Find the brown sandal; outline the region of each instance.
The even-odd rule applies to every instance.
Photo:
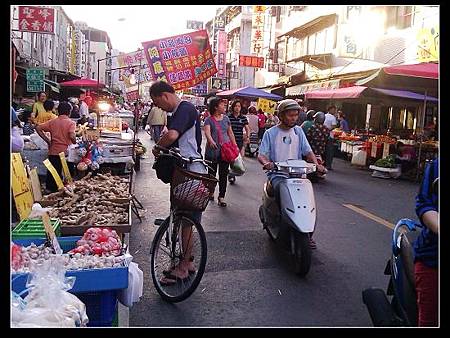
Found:
[[[227,203],[223,201],[223,198],[218,198],[218,205],[222,207],[226,207],[227,205]]]

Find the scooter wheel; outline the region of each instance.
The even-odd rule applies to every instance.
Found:
[[[295,238],[295,244],[294,265],[295,273],[303,278],[309,272],[311,264],[311,259],[312,255],[309,238],[309,233],[296,233]]]

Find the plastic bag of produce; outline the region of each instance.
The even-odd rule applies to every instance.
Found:
[[[358,150],[354,152],[353,153],[353,154],[351,162],[352,165],[364,166],[366,165],[367,157],[367,152],[364,150]]]
[[[70,327],[85,326],[88,322],[88,318],[86,314],[86,306],[75,296],[67,292],[73,287],[75,281],[75,277],[65,277],[66,270],[63,264],[62,256],[58,255],[53,257],[49,260],[37,265],[29,277],[27,284],[28,295],[23,300],[22,305],[16,298],[12,305],[14,310],[11,324],[14,327]]]
[[[236,176],[240,176],[244,174],[246,170],[242,156],[239,154],[237,158],[230,164],[231,172],[232,174]]]
[[[139,269],[138,264],[133,262],[129,262],[128,284],[128,288],[124,289],[119,292],[118,300],[126,307],[132,307],[133,303],[138,302],[143,293],[143,280],[144,282],[143,274],[143,270]]]

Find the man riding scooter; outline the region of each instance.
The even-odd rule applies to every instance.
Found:
[[[319,172],[326,172],[325,168],[319,164],[311,148],[301,127],[296,125],[299,112],[301,108],[295,100],[287,99],[280,102],[278,106],[278,113],[280,121],[278,125],[272,127],[265,132],[260,146],[258,160],[263,166],[263,170],[271,170],[275,168],[275,162],[285,161],[290,159],[299,160],[304,156],[308,162],[312,162],[316,165]],[[279,201],[279,186],[285,177],[275,172],[269,172],[268,177],[278,201]],[[310,240],[310,247],[315,249],[316,245],[312,238],[312,233]]]

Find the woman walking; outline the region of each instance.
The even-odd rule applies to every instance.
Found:
[[[221,145],[230,141],[236,145],[236,141],[234,136],[229,118],[225,115],[226,103],[224,100],[215,97],[210,100],[208,109],[211,115],[205,120],[204,130],[207,141],[205,153],[205,159],[213,162],[208,172],[215,177],[218,170],[219,174],[219,188],[218,205],[222,207],[228,206],[224,200],[227,186],[227,178],[229,170],[229,163],[222,160],[221,155]],[[211,200],[213,200],[215,196],[211,195]]]

